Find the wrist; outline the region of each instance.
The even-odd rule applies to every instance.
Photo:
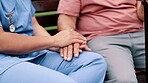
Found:
[[[50,39],[51,41],[52,39],[51,43],[52,47],[57,47],[58,45],[57,44],[58,42],[55,36],[51,36]]]
[[[71,31],[75,31],[75,29],[71,28],[66,28],[58,31],[62,31],[69,30]]]

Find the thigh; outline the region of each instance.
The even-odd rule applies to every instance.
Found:
[[[94,51],[101,54],[105,59],[107,63],[108,68],[107,71],[107,77],[110,82],[109,83],[117,81],[116,83],[122,83],[121,80],[123,81],[125,80],[125,82],[124,83],[129,83],[127,82],[126,82],[127,80],[132,79],[130,80],[136,81],[135,70],[134,71],[133,57],[131,53],[130,48],[131,45],[130,40],[129,40],[127,35],[118,35],[116,36],[106,36],[98,37],[88,42],[88,46]],[[119,79],[120,81],[118,81]]]
[[[45,56],[42,56],[34,60],[33,63],[41,65],[54,70],[58,71],[66,69],[68,70],[64,72],[63,70],[64,75],[65,74],[68,74],[78,67],[78,68],[84,65],[85,64],[89,63],[95,61],[93,62],[97,61],[96,62],[98,61],[103,64],[99,64],[101,65],[99,66],[104,65],[106,64],[104,58],[99,54],[92,52],[82,51],[84,52],[80,53],[79,57],[72,57],[74,58],[70,61],[67,61],[62,58],[58,52],[49,51]]]
[[[106,80],[110,80],[109,81],[108,83],[114,82],[115,80],[115,83],[134,83],[134,82],[136,83],[137,80],[136,79],[135,71],[133,61],[132,55],[131,54],[119,49],[120,48],[114,48],[112,47],[108,49],[109,50],[98,52],[100,53],[104,56],[107,63],[108,68],[107,71],[107,76]],[[131,82],[127,82],[129,81],[131,80]]]
[[[69,77],[65,75],[60,73],[44,67],[37,65],[27,62],[24,62],[17,64],[13,66],[6,71],[5,71],[0,80],[0,83],[77,83],[75,82]]]
[[[146,61],[145,56],[146,58],[145,53],[145,39],[144,32],[142,31],[140,32],[136,32],[131,34],[133,38],[133,44],[134,48],[133,46],[133,52],[134,58],[135,68],[141,69],[145,69],[145,65]]]
[[[60,55],[58,52],[50,51],[47,52],[47,53],[31,61],[33,63],[43,66],[47,68],[49,68],[57,71],[59,68],[59,67],[64,60]]]

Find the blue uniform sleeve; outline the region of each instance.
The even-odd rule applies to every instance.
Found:
[[[32,17],[35,16],[35,11],[36,11],[31,2],[31,13]]]

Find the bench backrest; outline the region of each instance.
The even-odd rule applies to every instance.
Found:
[[[38,21],[41,26],[45,27],[46,30],[52,35],[56,34],[57,32],[57,28],[56,30],[57,26],[56,28],[57,24],[57,22],[58,14],[56,12],[59,1],[60,0],[32,0],[32,3],[36,10],[36,17]]]

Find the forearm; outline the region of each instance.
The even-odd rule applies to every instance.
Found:
[[[34,30],[33,33],[34,36],[51,36],[42,26],[41,27],[34,16],[32,19],[32,21]],[[50,20],[50,19],[49,18],[49,20]]]
[[[46,37],[34,36],[28,36],[22,35],[11,33],[4,32],[0,34],[0,51],[1,53],[12,54],[16,55],[20,54],[24,54],[29,53],[40,50],[46,49],[52,46],[54,46],[53,42],[54,44],[54,42],[50,37]]]
[[[60,31],[64,30],[71,29],[75,30],[76,26],[76,23],[77,17],[67,15],[61,14],[58,19],[58,30]]]
[[[34,30],[33,35],[36,36],[51,36],[42,26],[38,25],[39,26],[34,26],[37,28],[34,28]]]
[[[137,14],[140,20],[143,21],[144,21],[144,7],[141,2],[142,1],[137,1]]]

